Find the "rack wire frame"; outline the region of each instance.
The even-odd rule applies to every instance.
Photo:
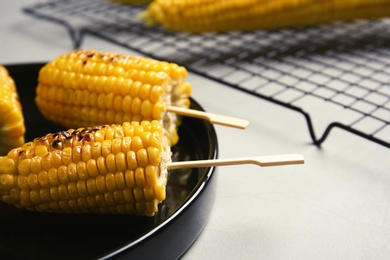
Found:
[[[190,71],[235,89],[255,96],[300,113],[304,116],[313,144],[320,146],[328,137],[332,129],[339,128],[386,147],[390,149],[390,19],[370,20],[360,20],[352,22],[337,23],[301,28],[287,28],[276,30],[259,30],[248,32],[239,32],[192,34],[168,31],[158,26],[148,27],[136,17],[146,6],[121,5],[102,0],[56,0],[23,8],[26,14],[65,26],[69,33],[75,49],[79,48],[85,35],[90,34],[156,59],[174,62],[184,66]],[[312,114],[332,112],[321,136],[317,137]],[[308,103],[316,105],[308,107]]]

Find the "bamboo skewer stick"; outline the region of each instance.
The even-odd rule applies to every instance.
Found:
[[[205,112],[197,110],[177,107],[175,106],[167,106],[167,111],[175,113],[180,115],[187,116],[204,119],[209,121],[210,123],[233,127],[241,129],[245,129],[249,124],[249,121],[242,119],[226,116],[215,114]]]
[[[188,161],[176,162],[172,162],[167,165],[168,169],[189,168],[209,167],[216,166],[241,165],[239,164],[254,164],[262,167],[277,166],[297,164],[303,164],[304,160],[303,156],[299,154],[282,154],[280,155],[258,156],[253,157],[249,157],[229,159],[224,159],[202,160]]]

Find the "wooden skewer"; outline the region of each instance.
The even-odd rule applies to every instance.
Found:
[[[242,158],[228,159],[201,160],[189,161],[176,162],[172,162],[167,165],[168,169],[189,168],[209,167],[214,166],[225,166],[229,165],[250,164],[254,164],[263,167],[276,166],[296,164],[303,164],[304,160],[303,156],[299,154],[283,154],[279,155],[259,156]]]
[[[242,119],[226,116],[215,114],[205,112],[197,110],[184,108],[173,106],[167,106],[167,111],[175,113],[180,115],[187,116],[204,119],[214,124],[217,124],[241,129],[245,129],[249,124],[249,121]]]

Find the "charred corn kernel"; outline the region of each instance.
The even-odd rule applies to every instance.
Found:
[[[47,64],[40,70],[36,95],[36,103],[42,114],[49,120],[68,128],[75,128],[106,124],[119,124],[132,121],[159,120],[164,126],[171,146],[178,142],[177,128],[180,123],[176,114],[166,111],[166,106],[170,105],[188,108],[190,104],[191,85],[186,80],[188,72],[185,68],[172,63],[165,62],[143,57],[137,57],[112,53],[100,52],[93,50],[78,50],[63,54]]]
[[[12,149],[7,156],[0,157],[0,199],[17,207],[33,210],[63,213],[101,213],[132,214],[152,216],[158,211],[158,203],[165,199],[165,188],[167,180],[167,163],[171,160],[170,147],[162,126],[156,121],[144,121],[119,124],[106,125],[58,132],[35,139],[19,148]],[[79,149],[81,156],[77,158],[69,155],[70,150],[74,155]],[[100,150],[98,158],[92,155],[97,152],[92,148],[97,146]],[[149,140],[145,136],[153,136],[154,143]],[[63,160],[64,154],[68,158]]]
[[[248,30],[274,28],[312,25],[342,20],[365,19],[377,18],[390,16],[390,6],[388,0],[347,0],[341,1],[325,0],[321,1],[315,0],[275,0],[271,1],[261,0],[189,0],[183,1],[161,0],[156,0],[149,4],[148,9],[139,15],[148,24],[160,24],[166,28],[172,30],[198,33],[199,32],[219,32],[237,30]]]
[[[0,112],[1,110],[0,119],[0,156],[5,155],[13,148],[23,145],[24,141],[25,127],[24,122],[24,118],[20,101],[18,95],[15,82],[11,77],[5,67],[0,65]]]

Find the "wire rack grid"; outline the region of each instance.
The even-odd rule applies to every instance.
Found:
[[[240,32],[193,34],[170,32],[158,26],[149,27],[137,18],[138,14],[144,10],[146,6],[119,5],[103,0],[56,0],[24,8],[24,12],[33,16],[63,25],[67,28],[74,44],[74,49],[79,47],[85,34],[90,34],[154,58],[174,62],[184,66],[190,71],[244,92],[277,104],[300,113],[305,117],[312,142],[319,147],[324,142],[333,128],[339,128],[384,146],[390,148],[390,19],[373,20],[362,20],[345,23],[337,23],[301,28],[288,28],[277,30],[259,30],[248,32]],[[316,133],[323,126],[322,135],[318,138]],[[317,123],[315,118],[322,118]]]

